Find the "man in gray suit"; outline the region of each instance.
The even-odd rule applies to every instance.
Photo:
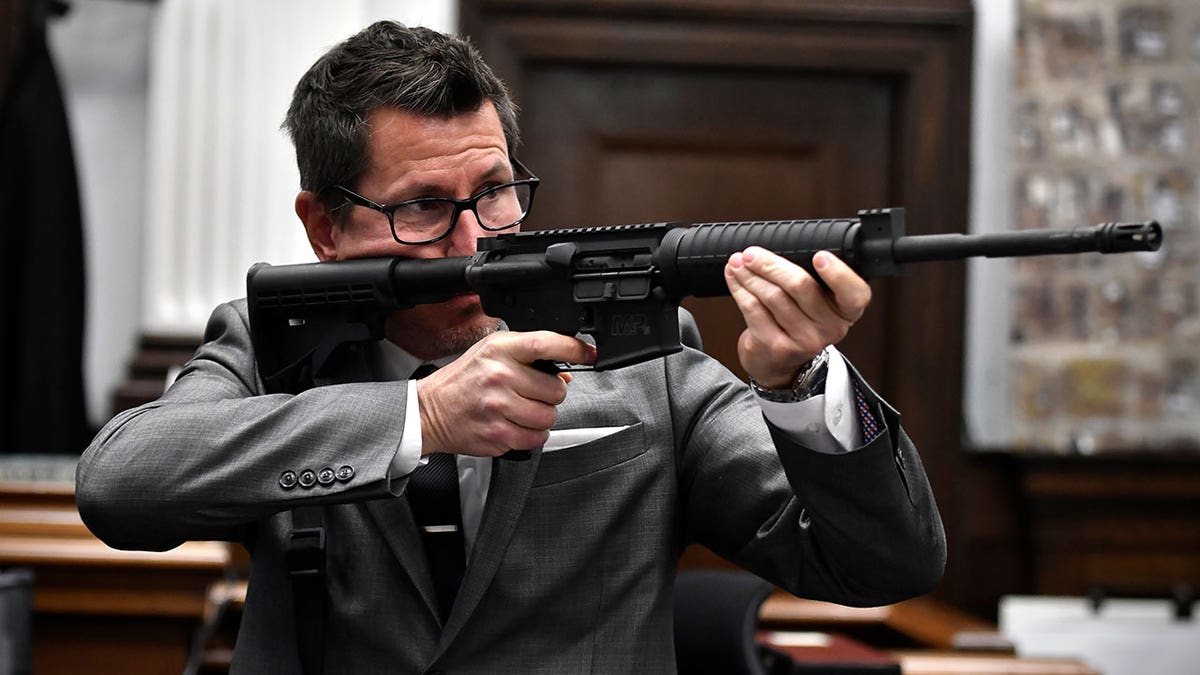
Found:
[[[327,672],[672,673],[672,586],[683,547],[695,541],[798,595],[860,606],[889,603],[926,592],[939,581],[946,556],[943,530],[921,463],[898,418],[832,347],[868,307],[870,287],[832,254],[817,254],[813,266],[833,293],[826,293],[804,270],[762,249],[750,248],[727,261],[726,280],[748,326],[737,347],[751,387],[695,349],[614,371],[550,375],[530,366],[539,359],[588,364],[595,348],[580,339],[548,332],[512,333],[486,315],[473,294],[394,313],[382,342],[350,345],[334,357],[331,380],[297,395],[266,393],[256,368],[244,300],[216,308],[199,351],[161,399],[114,417],[81,459],[77,479],[79,509],[91,530],[113,547],[161,550],[195,538],[245,542],[254,560],[233,670],[240,673],[301,672],[301,650],[315,653]],[[328,261],[371,256],[440,257],[470,255],[479,237],[517,228],[529,210],[537,179],[516,160],[516,114],[506,90],[468,44],[454,37],[381,21],[332,49],[300,80],[285,124],[297,148],[302,187],[294,205],[318,259]],[[298,512],[318,513],[324,534],[325,575],[316,590],[289,582],[288,545]],[[427,521],[426,476],[448,461],[458,508]],[[499,461],[510,448],[535,448],[529,461]],[[315,601],[321,609],[316,633],[301,611]],[[411,374],[427,362],[440,368],[419,381]]]

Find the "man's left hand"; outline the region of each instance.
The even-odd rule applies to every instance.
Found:
[[[821,251],[814,255],[813,267],[830,290],[824,290],[807,271],[783,257],[760,247],[751,247],[732,255],[725,268],[725,280],[748,326],[738,340],[739,359],[744,369],[762,386],[773,389],[790,387],[799,369],[827,346],[839,342],[865,311],[871,300],[871,290],[866,281],[832,253]]]

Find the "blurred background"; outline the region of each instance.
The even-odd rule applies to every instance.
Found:
[[[72,603],[97,594],[88,582],[98,555],[107,567],[154,565],[96,551],[46,553],[87,533],[71,519],[72,462],[113,413],[154,398],[198,343],[212,306],[242,295],[251,263],[315,261],[291,208],[298,182],[291,146],[279,128],[295,81],[320,53],[371,21],[383,17],[468,34],[512,89],[522,111],[522,161],[543,179],[531,229],[644,222],[846,217],[866,208],[904,207],[908,234],[981,233],[1157,219],[1167,236],[1160,252],[1106,256],[1098,254],[912,265],[904,276],[872,280],[876,301],[842,348],[878,391],[901,410],[930,475],[950,540],[950,562],[935,607],[964,621],[931,643],[897,628],[894,616],[864,634],[876,647],[967,649],[973,642],[1013,658],[1066,658],[1102,672],[1194,672],[1200,634],[1190,618],[1200,574],[1200,316],[1197,230],[1200,226],[1200,6],[1193,0],[703,0],[248,0],[0,0],[0,219],[9,243],[1,304],[4,404],[0,439],[0,567],[33,567],[34,638],[70,645],[99,615],[131,622],[91,648],[131,654],[121,640],[137,625],[151,651],[186,634],[185,653],[194,655],[197,625],[218,628],[213,591],[213,579],[237,581],[241,552],[196,546],[180,554],[158,593],[177,594],[176,633],[148,634],[125,603],[149,578],[129,572],[130,592],[87,610]],[[740,320],[726,299],[690,300],[710,352],[740,374],[733,348]],[[684,566],[722,566],[704,550],[692,550]],[[42,644],[38,672],[53,672],[55,656]],[[921,627],[943,625],[922,613]]]

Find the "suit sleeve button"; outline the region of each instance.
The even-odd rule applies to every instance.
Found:
[[[343,482],[348,482],[354,477],[355,473],[352,467],[348,465],[343,465],[336,470],[335,476],[338,481]]]
[[[323,486],[328,486],[335,482],[335,471],[331,468],[327,467],[320,470],[317,475],[317,482]]]
[[[279,484],[284,490],[289,490],[295,487],[297,483],[297,476],[295,472],[290,470],[286,470],[280,475]]]
[[[311,488],[316,484],[317,480],[316,473],[310,469],[305,469],[299,474],[298,481],[299,485],[303,488]]]

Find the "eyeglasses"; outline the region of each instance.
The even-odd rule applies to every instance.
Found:
[[[483,229],[489,231],[502,231],[519,225],[528,216],[535,190],[541,181],[518,160],[513,158],[514,169],[527,177],[486,188],[467,199],[432,197],[417,198],[386,205],[380,204],[360,195],[341,185],[333,185],[328,190],[337,190],[348,202],[334,209],[339,209],[348,204],[363,206],[383,213],[388,219],[394,239],[399,243],[407,245],[429,244],[442,240],[452,232],[462,212],[471,211]]]

